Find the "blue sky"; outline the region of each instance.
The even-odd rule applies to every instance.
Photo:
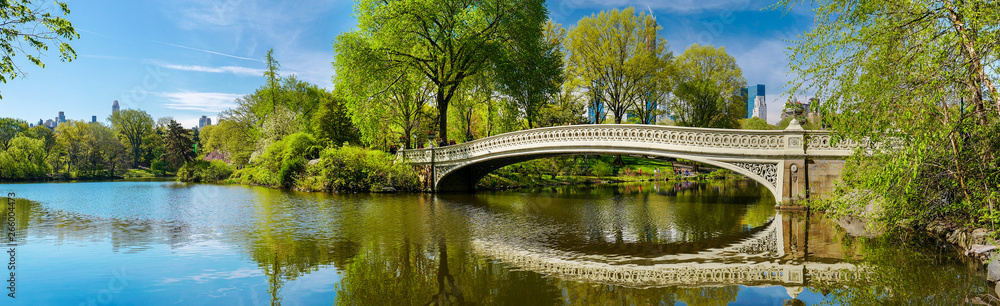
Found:
[[[121,107],[146,110],[155,118],[171,116],[187,127],[196,126],[199,116],[206,115],[216,121],[218,112],[232,105],[235,98],[250,93],[263,83],[264,55],[272,47],[284,75],[295,74],[301,79],[332,89],[332,42],[338,34],[353,28],[357,21],[351,16],[353,2],[346,0],[298,1],[245,0],[85,1],[69,0],[70,19],[82,37],[70,42],[79,55],[76,61],[60,63],[57,52],[45,53],[46,69],[37,68],[19,57],[16,61],[28,76],[1,84],[0,116],[20,118],[34,123],[57,116],[58,111],[65,111],[67,119],[88,120],[95,114],[101,122],[110,114],[112,101],[119,100]],[[786,74],[785,39],[791,39],[813,26],[813,14],[803,7],[788,14],[763,9],[774,1],[740,0],[548,0],[547,5],[552,19],[571,29],[580,18],[604,10],[632,6],[645,11],[652,10],[663,28],[661,33],[676,56],[693,43],[723,46],[735,57],[749,83],[767,85],[768,120],[775,123],[784,97],[785,83],[795,77]]]

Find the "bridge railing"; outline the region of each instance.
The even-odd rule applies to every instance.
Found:
[[[752,152],[758,155],[785,155],[795,151],[804,156],[807,152],[818,155],[847,155],[856,144],[849,141],[843,141],[833,144],[831,135],[825,131],[783,130],[749,130],[715,129],[646,125],[603,125],[581,125],[544,128],[519,131],[498,135],[456,145],[430,149],[402,150],[397,154],[415,164],[454,161],[510,149],[557,145],[559,143],[604,143],[613,142],[667,146],[680,150],[703,151],[707,149]]]

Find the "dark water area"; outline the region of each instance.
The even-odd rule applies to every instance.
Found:
[[[570,186],[457,194],[334,194],[306,193],[236,185],[188,184],[163,181],[119,181],[68,183],[0,184],[1,193],[14,192],[15,298],[3,297],[5,305],[71,304],[75,305],[142,304],[304,305],[489,304],[548,305],[560,304],[773,305],[971,304],[998,301],[979,264],[962,261],[955,249],[920,236],[871,238],[853,237],[820,213],[776,212],[769,191],[749,181],[631,183],[627,184]],[[5,200],[3,216],[12,216]],[[12,232],[5,223],[4,238]]]

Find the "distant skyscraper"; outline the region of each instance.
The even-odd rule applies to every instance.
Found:
[[[44,126],[51,128],[55,128],[56,126],[56,125],[55,121],[51,119],[47,119],[44,124]]]
[[[204,115],[199,118],[199,128],[203,128],[201,127],[212,125],[211,120],[212,119]]]
[[[95,123],[97,122],[97,116],[95,115],[96,116],[92,116],[92,121],[90,122]]]
[[[112,114],[117,113],[120,109],[119,104],[117,100],[115,100],[113,101],[112,110]]]
[[[66,122],[64,112],[62,111],[60,111],[58,117],[57,117],[59,122],[62,123]]]
[[[41,119],[40,118],[37,124],[39,126],[44,126],[45,124],[43,120]]]
[[[745,95],[747,99],[747,118],[757,117],[766,120],[766,113],[767,115],[765,97],[765,86],[761,84],[758,84],[745,89]],[[744,90],[741,90],[741,95],[744,95]]]
[[[58,126],[59,124],[59,118],[57,115],[55,118],[54,116],[53,123],[55,125],[51,126],[54,128]]]

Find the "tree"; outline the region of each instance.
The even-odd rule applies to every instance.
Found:
[[[266,54],[266,68],[264,75],[267,81],[264,89],[267,93],[269,112],[273,112],[278,102],[278,95],[280,95],[280,85],[281,77],[277,74],[281,66],[273,56],[273,49],[269,49]]]
[[[758,117],[752,117],[745,120],[742,124],[742,129],[753,130],[772,130],[776,128],[765,121],[765,120]]]
[[[318,140],[327,145],[341,145],[346,142],[349,143],[358,143],[360,139],[358,131],[351,123],[345,104],[344,100],[337,97],[330,93],[322,98],[319,103],[319,107],[312,119],[312,130],[315,134]]]
[[[23,132],[22,131],[22,135],[33,139],[38,139],[43,141],[45,150],[48,153],[54,145],[56,136],[53,130],[47,127],[43,126],[35,126]]]
[[[128,145],[133,155],[133,167],[138,168],[140,157],[142,141],[145,136],[152,132],[153,124],[153,119],[147,112],[139,110],[127,109],[113,113],[109,118],[114,130],[122,141]]]
[[[0,51],[2,51],[2,60],[0,60],[0,82],[6,83],[10,79],[14,79],[24,74],[13,59],[21,52],[33,64],[44,68],[44,63],[40,58],[43,52],[48,50],[50,43],[57,42],[59,47],[61,61],[72,61],[77,57],[73,48],[62,39],[69,40],[80,37],[71,22],[48,11],[52,9],[37,1],[25,0],[18,1],[6,1],[0,2],[0,15],[3,19],[0,23]],[[66,3],[57,1],[55,3],[62,15],[68,15],[70,11]],[[22,40],[27,43],[27,49],[21,44]]]
[[[741,70],[733,57],[727,54],[724,47],[701,46],[694,43],[675,59],[676,99],[672,100],[670,107],[672,114],[678,118],[677,123],[681,125],[700,127],[721,128],[735,128],[739,126],[738,120],[744,117],[746,104],[740,96],[739,91],[746,83]]]
[[[702,79],[698,79],[678,84],[676,91],[676,98],[672,103],[671,109],[678,125],[683,126],[714,128],[734,128],[738,127],[741,114],[745,112],[745,107],[739,103],[740,97],[736,95],[726,95],[712,82]]]
[[[85,121],[69,120],[58,125],[55,129],[57,136],[56,149],[50,152],[50,158],[54,163],[53,168],[74,172],[86,163],[85,158],[89,150],[89,146],[93,141],[93,136]],[[65,168],[57,167],[65,164]]]
[[[659,89],[653,85],[663,70],[668,68],[672,56],[666,47],[666,40],[655,34],[661,29],[656,23],[653,17],[642,12],[637,15],[633,7],[622,10],[603,11],[598,14],[582,18],[578,23],[576,28],[569,32],[567,42],[569,57],[568,70],[584,84],[590,92],[592,103],[600,102],[613,116],[615,123],[621,123],[626,113],[637,103],[648,101],[650,92]]]
[[[1000,143],[1000,98],[995,85],[999,77],[996,69],[1000,54],[996,39],[1000,34],[1000,4],[994,1],[973,0],[965,1],[868,1],[824,0],[813,2],[816,13],[816,28],[798,37],[789,55],[791,72],[797,76],[790,94],[812,91],[824,102],[820,111],[840,139],[850,139],[866,145],[849,162],[844,187],[863,190],[883,198],[883,210],[889,220],[919,220],[926,216],[959,218],[964,222],[994,222],[1000,218],[995,206],[1000,203],[1000,168],[996,162]],[[800,1],[783,0],[775,7],[790,9]]]
[[[28,123],[24,120],[12,118],[0,118],[0,149],[5,150],[7,149],[11,140],[17,136],[22,132],[28,129]]]
[[[395,142],[396,136],[389,133],[388,129],[398,129],[405,139],[404,148],[411,148],[409,143],[413,130],[419,126],[421,111],[433,96],[436,88],[421,71],[404,66],[399,67],[391,67],[363,76],[347,77],[339,78],[338,89],[346,97],[345,104],[350,114],[351,122],[359,128],[361,139],[368,145],[382,144],[388,141]]]
[[[87,123],[90,143],[86,144],[85,165],[84,169],[92,174],[104,176],[115,176],[122,166],[126,164],[128,152],[125,147],[118,139],[115,132],[111,129],[99,123]]]
[[[473,0],[469,1],[449,0],[385,1],[377,0],[359,0],[355,6],[355,14],[358,20],[358,29],[338,36],[334,45],[337,56],[335,64],[337,79],[364,77],[377,71],[391,67],[407,67],[418,71],[435,85],[435,99],[439,113],[439,132],[441,138],[447,139],[447,117],[449,104],[462,84],[487,69],[494,58],[500,58],[521,40],[536,37],[522,37],[521,32],[527,27],[536,26],[541,27],[547,12],[542,0]]]
[[[164,138],[165,149],[164,160],[174,167],[177,168],[190,161],[195,158],[193,151],[193,144],[191,130],[184,128],[175,121],[171,121],[167,128],[167,132]]]
[[[43,140],[30,138],[22,136],[19,136],[9,141],[9,146],[4,150],[0,152],[0,179],[31,179],[40,178],[50,171],[50,167],[46,162],[46,153]]]
[[[523,110],[529,129],[534,128],[538,119],[539,112],[559,90],[560,86],[564,81],[563,62],[563,52],[558,40],[546,38],[543,34],[543,26],[526,24],[518,32],[524,39],[515,40],[510,47],[513,52],[506,52],[496,65],[498,71],[496,73],[502,92],[513,98],[519,104],[519,109]],[[557,27],[549,22],[544,26],[551,28]]]

